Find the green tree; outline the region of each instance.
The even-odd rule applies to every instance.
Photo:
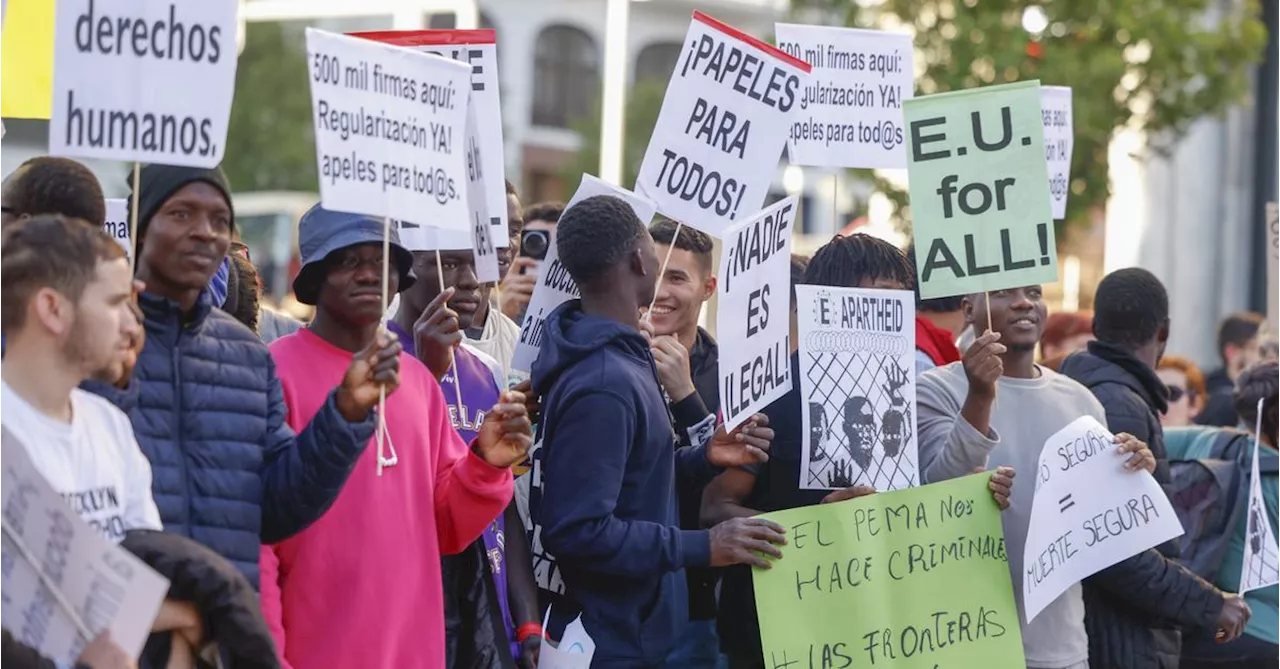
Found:
[[[243,52],[238,60],[234,103],[231,112],[226,151],[222,166],[236,191],[270,190],[316,191],[318,187],[311,98],[309,89],[305,44],[278,22],[248,23]]]
[[[622,186],[629,188],[635,184],[641,164],[660,111],[667,84],[665,80],[642,80],[634,84],[627,93],[624,127],[624,148]],[[597,100],[592,116],[571,123],[572,129],[578,133],[582,140],[581,147],[574,160],[570,161],[561,172],[561,176],[571,189],[576,187],[582,174],[598,175],[600,163],[600,146],[601,122],[600,105]]]
[[[862,0],[792,0],[793,14],[807,22],[825,16],[831,24],[868,28],[895,22],[914,30],[917,65],[917,95],[921,95],[1036,78],[1043,84],[1069,86],[1073,89],[1074,145],[1067,222],[1087,220],[1090,210],[1105,204],[1109,192],[1107,147],[1114,131],[1128,127],[1144,130],[1157,151],[1173,142],[1196,119],[1221,113],[1248,96],[1253,64],[1260,58],[1266,37],[1257,0],[1244,0],[1242,9],[1223,15],[1224,4],[1207,0],[1114,0],[1102,3],[1073,0],[889,0],[873,3]],[[1023,12],[1030,6],[1040,7],[1048,23],[1042,34],[1029,34],[1022,26]],[[907,195],[880,180],[878,186],[901,207]]]

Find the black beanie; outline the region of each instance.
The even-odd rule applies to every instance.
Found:
[[[137,233],[137,239],[133,240],[135,249],[141,249],[141,240],[145,238],[146,229],[151,219],[173,194],[188,184],[200,181],[205,182],[217,188],[226,200],[228,207],[232,209],[232,226],[234,230],[234,213],[230,187],[225,175],[218,166],[212,169],[160,164],[147,164],[140,169]]]

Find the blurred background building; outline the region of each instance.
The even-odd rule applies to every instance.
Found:
[[[507,177],[518,187],[524,204],[570,197],[582,172],[599,173],[600,153],[619,153],[621,184],[630,187],[666,84],[675,66],[693,9],[701,10],[756,36],[771,40],[775,20],[829,23],[863,10],[857,25],[917,31],[931,20],[869,13],[885,6],[916,13],[937,12],[938,23],[981,4],[979,0],[851,0],[843,3],[776,0],[347,0],[242,0],[241,58],[225,167],[237,192],[237,221],[274,298],[283,298],[296,264],[294,230],[298,214],[317,198],[303,32],[306,25],[333,31],[484,27],[497,30]],[[1277,200],[1277,2],[1208,1],[1200,20],[1211,27],[1247,12],[1265,27],[1265,51],[1248,64],[1243,102],[1189,124],[1181,137],[1126,127],[1101,129],[1112,195],[1059,228],[1060,283],[1047,289],[1054,309],[1090,308],[1093,287],[1106,271],[1136,264],[1152,270],[1168,285],[1177,322],[1171,347],[1209,365],[1216,358],[1212,335],[1219,316],[1242,308],[1264,311],[1266,291],[1264,203]],[[887,184],[905,187],[906,171],[872,174],[789,167],[781,157],[770,200],[798,193],[802,202],[796,251],[811,252],[837,232],[866,231],[906,245],[907,219],[882,189]],[[6,118],[0,168],[6,175],[25,159],[45,151],[47,122]],[[1050,41],[1067,22],[1050,22],[1036,4],[1020,10],[1029,65],[1013,72],[1014,78],[1032,78],[1037,58],[1053,59]],[[111,197],[127,194],[127,166],[88,160]],[[611,129],[600,113],[610,100],[620,102],[626,124]],[[982,31],[958,39],[981,44]],[[1082,31],[1095,27],[1092,19],[1081,17]],[[1083,120],[1077,103],[1077,134]],[[621,80],[605,71],[613,65]]]

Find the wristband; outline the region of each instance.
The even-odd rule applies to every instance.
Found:
[[[545,636],[542,626],[539,623],[533,622],[520,625],[515,631],[517,643],[522,644],[530,637],[536,636],[540,639],[544,638]]]

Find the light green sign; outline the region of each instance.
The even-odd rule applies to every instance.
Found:
[[[913,98],[903,102],[907,139],[910,203],[922,298],[954,296],[1058,281],[1057,258],[1041,111],[1039,80]]]
[[[770,570],[752,570],[765,666],[769,669],[807,669],[857,667],[897,669],[1025,668],[1019,623],[1006,556],[1000,513],[986,485],[991,474],[978,474],[937,484],[868,496],[840,503],[800,508],[763,515],[787,528],[788,545]]]

